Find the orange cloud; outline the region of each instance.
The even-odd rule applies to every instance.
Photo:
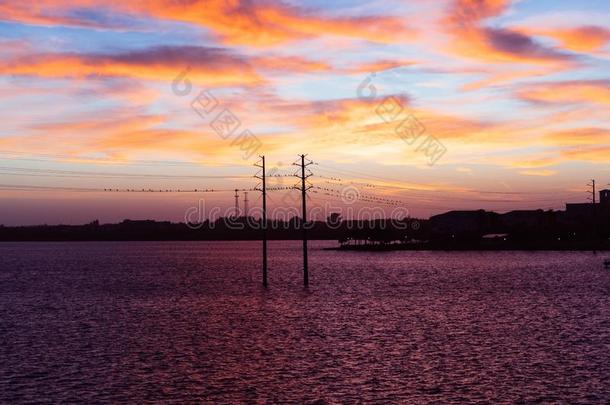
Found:
[[[293,124],[299,127],[298,131],[308,131],[316,136],[333,137],[344,143],[363,146],[388,142],[396,142],[402,146],[406,146],[397,128],[405,120],[416,120],[423,128],[422,134],[432,135],[440,140],[463,144],[463,148],[471,148],[473,144],[505,143],[512,144],[521,140],[525,142],[530,135],[515,123],[502,123],[479,121],[441,113],[433,110],[415,107],[406,96],[393,95],[386,98],[380,98],[373,100],[347,99],[302,103],[297,106],[291,105],[290,108]],[[523,139],[519,138],[518,134],[523,134]]]
[[[0,19],[37,24],[88,25],[101,25],[98,21],[75,17],[74,10],[80,10],[84,8],[106,10],[136,15],[190,23],[210,29],[226,44],[266,47],[289,41],[311,38],[321,35],[333,35],[385,43],[403,42],[406,38],[414,38],[414,31],[406,27],[401,19],[392,17],[331,17],[320,15],[305,9],[287,5],[280,2],[264,2],[256,3],[245,0],[195,0],[185,1],[163,0],[137,0],[129,1],[109,0],[102,3],[92,0],[42,0],[34,4],[14,3],[0,5]]]
[[[511,0],[454,0],[449,11],[449,16],[443,21],[448,29],[453,41],[450,48],[450,52],[472,59],[495,63],[514,63],[559,64],[571,59],[568,55],[561,53],[554,49],[544,47],[528,36],[515,30],[503,28],[495,28],[484,26],[484,20],[501,15],[509,6]]]
[[[91,120],[79,120],[63,122],[53,122],[34,125],[29,127],[35,131],[48,132],[52,132],[68,134],[87,134],[105,132],[110,128],[114,131],[119,132],[127,132],[144,127],[151,127],[166,122],[166,117],[159,115],[148,115],[134,114],[133,116],[116,118],[116,117],[109,116]]]
[[[497,162],[512,168],[523,169],[520,173],[528,175],[541,176],[555,174],[549,168],[563,163],[577,161],[606,163],[610,152],[610,129],[602,128],[575,128],[570,130],[550,131],[544,134],[537,143],[538,146],[550,147],[553,149],[531,157],[514,157],[500,160]]]
[[[451,10],[452,13],[448,19],[464,29],[467,29],[472,27],[477,28],[478,23],[482,20],[499,15],[505,11],[512,0],[454,0]]]
[[[575,148],[563,151],[562,156],[571,160],[578,160],[590,162],[607,163],[608,161],[608,156],[610,156],[610,145],[603,145],[601,146],[592,146],[584,148]]]
[[[597,145],[610,142],[610,129],[600,128],[577,128],[575,129],[567,130],[550,133],[544,136],[546,139],[555,144],[562,145]]]
[[[518,69],[514,68],[503,70],[489,71],[486,78],[478,80],[473,82],[467,83],[461,87],[465,91],[470,91],[482,89],[492,86],[496,86],[524,79],[545,76],[562,71],[568,70],[573,66],[567,65],[544,65],[532,68]]]
[[[0,61],[0,74],[27,75],[57,78],[85,78],[93,76],[116,77],[128,77],[152,80],[171,80],[187,67],[189,79],[217,87],[236,85],[248,85],[261,84],[264,80],[257,71],[316,72],[327,71],[333,69],[329,64],[298,57],[260,56],[247,58],[222,49],[190,46],[162,46],[148,49],[112,54],[84,54],[70,53],[48,54],[36,54],[14,58],[7,61]]]
[[[81,18],[70,17],[67,13],[68,3],[62,0],[39,0],[34,3],[22,2],[4,2],[0,3],[0,20],[20,22],[29,24],[46,25],[95,26],[99,25],[92,21],[88,21]],[[87,4],[93,6],[93,2],[84,0],[86,1],[78,1],[74,2],[74,6],[79,6]]]
[[[411,60],[391,59],[382,59],[384,60],[373,61],[375,62],[364,63],[348,69],[348,72],[357,74],[379,72],[403,67],[413,65],[417,63]]]
[[[528,170],[520,171],[519,173],[523,175],[532,176],[539,176],[546,177],[554,175],[557,173],[556,171],[545,169],[541,170]]]
[[[60,154],[66,161],[87,162],[89,157],[102,155],[109,159],[108,163],[119,162],[126,162],[139,156],[162,156],[166,159],[173,157],[196,161],[203,161],[207,164],[231,164],[242,161],[244,152],[240,145],[233,143],[234,139],[222,139],[208,126],[198,126],[192,129],[181,129],[169,127],[168,116],[158,115],[141,115],[134,111],[119,111],[108,110],[95,117],[86,119],[78,118],[65,121],[41,124],[30,127],[28,132],[17,136],[0,137],[0,148],[21,153],[29,153]],[[266,152],[271,152],[289,143],[285,137],[266,137],[263,145]],[[101,163],[94,159],[92,163]]]
[[[524,87],[517,91],[517,95],[522,99],[527,101],[539,103],[561,104],[584,103],[597,104],[606,106],[610,105],[610,83],[606,81],[570,81],[565,82],[541,83]]]
[[[257,70],[276,71],[299,72],[323,72],[332,70],[332,66],[326,63],[307,59],[299,57],[283,57],[266,56],[262,57],[251,58],[251,62]]]
[[[192,80],[209,82],[217,86],[230,85],[247,85],[259,83],[263,80],[248,61],[225,51],[215,48],[193,47],[186,46],[182,47],[159,47],[116,54],[80,54],[74,53],[52,54],[36,54],[0,63],[0,74],[27,75],[58,78],[83,78],[93,76],[133,77],[154,80],[171,80],[188,65],[191,69],[189,76]]]
[[[513,160],[509,162],[506,162],[508,166],[515,168],[528,169],[540,169],[546,167],[555,165],[559,163],[558,157],[554,156],[534,156],[536,157],[524,158],[518,158]]]
[[[341,36],[367,40],[375,42],[390,43],[398,43],[414,38],[414,31],[406,28],[402,20],[398,18],[388,17],[328,18],[311,14],[299,9],[279,6],[271,7],[262,6],[259,10],[252,10],[253,14],[257,16],[259,20],[276,27],[283,27],[291,33],[292,39],[296,39],[317,36],[321,34]],[[262,45],[273,44],[273,39],[269,38],[272,42],[262,41]],[[281,43],[287,38],[279,38]]]
[[[351,128],[366,126],[373,123],[377,123],[382,120],[378,115],[376,111],[382,100],[361,100],[356,99],[344,99],[312,102],[309,107],[309,112],[304,118],[303,124],[310,127],[322,128],[343,127],[349,126]],[[387,108],[405,108],[409,102],[404,96],[393,96],[392,103],[388,103]]]
[[[521,28],[518,31],[532,35],[539,35],[552,38],[559,42],[564,48],[579,52],[588,52],[595,51],[602,47],[610,41],[610,30],[602,27],[592,26],[581,26],[583,27],[547,29],[529,27]]]

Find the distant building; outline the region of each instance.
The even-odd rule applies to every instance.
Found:
[[[600,200],[600,204],[606,206],[606,205],[610,205],[610,190],[606,189],[599,191]]]
[[[592,221],[594,213],[595,204],[589,203],[566,203],[565,218],[570,221],[584,222],[588,222]]]
[[[610,223],[610,190],[604,189],[599,192],[599,203],[594,204],[592,203],[570,203],[566,204],[566,210],[564,215],[566,220],[575,222],[588,223],[595,221],[599,223]]]

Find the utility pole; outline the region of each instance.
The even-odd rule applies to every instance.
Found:
[[[588,192],[592,194],[592,203],[595,204],[596,204],[596,181],[593,179],[592,179],[590,184],[587,185],[591,187],[592,187],[592,191]]]
[[[592,196],[591,198],[592,204],[592,217],[593,225],[592,223],[593,232],[593,236],[594,240],[593,243],[597,243],[597,234],[598,236],[597,227],[597,218],[596,209],[597,211],[596,202],[596,181],[593,179],[591,179],[591,184],[587,184],[592,188],[590,192]],[[596,249],[594,249],[594,254],[596,251]]]
[[[246,191],[244,191],[244,217],[248,217],[249,210],[248,203],[249,203],[248,196],[248,192]]]
[[[238,198],[239,198],[238,194],[239,190],[237,189],[235,189],[235,196],[234,194],[235,202],[235,211],[234,215],[236,219],[237,218],[239,217],[239,209]]]
[[[262,267],[263,286],[266,287],[268,286],[267,273],[267,222],[266,199],[266,179],[265,160],[265,156],[260,156],[261,160],[261,165],[255,164],[255,166],[261,168],[261,176],[254,176],[262,181],[262,186],[260,190],[262,194],[262,221],[261,228],[262,232],[263,250],[263,262]]]
[[[301,171],[300,176],[296,175],[301,178],[301,186],[300,188],[302,196],[302,224],[303,250],[303,283],[306,288],[309,284],[308,264],[307,247],[307,221],[306,192],[311,187],[306,187],[306,179],[312,175],[311,173],[305,174],[306,167],[314,163],[310,161],[307,163],[305,163],[305,159],[306,155],[300,155],[301,164],[293,164],[301,167]]]

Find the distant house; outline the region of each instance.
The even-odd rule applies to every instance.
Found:
[[[599,191],[599,196],[600,204],[603,206],[610,206],[610,190],[606,189]]]
[[[566,210],[564,216],[566,220],[570,222],[589,223],[595,221],[599,223],[610,223],[610,190],[604,189],[599,192],[599,202],[594,204],[592,203],[570,203],[566,204]]]
[[[567,220],[573,222],[591,222],[593,219],[595,205],[591,203],[567,203],[565,213],[564,215]]]

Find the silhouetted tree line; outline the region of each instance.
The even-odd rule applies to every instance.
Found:
[[[428,220],[406,218],[401,220],[382,219],[372,220],[342,220],[339,215],[333,214],[325,221],[311,221],[306,224],[308,239],[325,240],[337,240],[343,249],[367,250],[416,249],[591,249],[606,250],[610,248],[610,216],[574,218],[561,211],[514,211],[504,214],[478,210],[474,211],[452,211],[432,217]],[[0,226],[0,241],[95,241],[234,240],[260,240],[262,235],[262,220],[249,217],[236,218],[220,218],[216,220],[188,224],[147,220],[141,221],[126,220],[117,224],[100,224],[97,220],[85,225],[30,226],[14,227]],[[300,218],[294,217],[288,220],[268,220],[267,225],[267,237],[271,240],[301,240],[303,223]]]
[[[192,224],[165,222],[149,220],[125,220],[117,224],[100,224],[98,220],[85,225],[51,225],[10,227],[0,226],[0,241],[125,241],[136,240],[149,241],[172,240],[260,240],[262,233],[262,223],[259,219],[249,218],[221,218],[214,221]],[[336,221],[311,221],[306,224],[308,238],[322,240],[346,240],[350,238],[372,238],[377,240],[403,239],[407,232],[414,237],[420,237],[421,231],[409,228],[409,223],[415,220],[389,220]],[[302,221],[296,217],[287,221],[271,220],[267,221],[267,237],[271,240],[294,240],[302,238]]]

